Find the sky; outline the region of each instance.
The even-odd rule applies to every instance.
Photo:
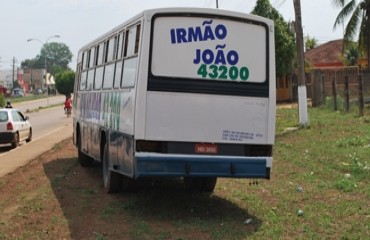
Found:
[[[78,51],[82,46],[145,9],[167,7],[183,7],[216,8],[216,0],[89,0],[0,0],[0,70],[12,69],[14,59],[15,67],[20,67],[22,60],[35,58],[40,52],[43,42],[58,42],[66,44],[70,49],[73,55],[70,67],[75,68]],[[340,9],[334,7],[331,0],[301,0],[303,32],[305,36],[317,39],[319,44],[342,38],[344,28],[340,27],[334,31],[333,26],[336,17]],[[246,13],[250,13],[255,6],[257,0],[218,0],[219,8]],[[294,13],[293,0],[269,0],[272,5],[283,17],[287,21],[294,21]],[[39,40],[35,41],[26,41],[31,38]],[[60,38],[51,37],[59,34]]]

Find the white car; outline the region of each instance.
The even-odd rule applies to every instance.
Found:
[[[0,144],[11,144],[12,148],[18,147],[20,142],[23,141],[30,142],[32,139],[32,128],[28,117],[23,115],[19,110],[10,108],[0,108]]]

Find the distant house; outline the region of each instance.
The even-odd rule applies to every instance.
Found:
[[[7,91],[7,88],[2,85],[1,83],[0,85],[0,94],[4,94],[5,95]]]
[[[45,85],[44,74],[45,74],[45,70],[43,69],[39,69],[25,68],[24,71],[23,80],[26,86],[27,90],[27,91],[39,89],[44,89]]]
[[[305,59],[311,67],[323,69],[326,68],[341,68],[345,67],[344,63],[343,46],[343,42],[342,38],[337,40],[333,40],[318,46],[316,48],[309,50],[305,52]],[[359,58],[357,62],[357,66],[362,69],[367,68],[367,58]]]
[[[339,39],[340,40],[334,40],[323,44],[313,49],[309,50],[305,52],[306,78],[306,85],[308,85],[307,93],[309,98],[311,96],[310,81],[310,77],[309,72],[314,68],[344,68],[342,54],[343,40]],[[296,74],[293,74],[292,77],[288,76],[278,78],[276,83],[277,89],[277,101],[293,101],[297,100],[298,96],[297,90],[298,84],[298,80]]]
[[[363,69],[367,67],[367,58],[358,60],[358,65],[351,67],[345,66],[343,52],[343,39],[338,39],[327,42],[305,52],[305,73],[308,99],[312,97],[314,93],[314,86],[311,84],[313,80],[314,76],[319,77],[325,80],[326,89],[326,94],[330,95],[332,91],[331,85],[334,78],[340,89],[343,89],[344,79],[347,76],[353,89],[356,89],[358,70]],[[298,81],[296,76],[294,73],[293,76],[289,78],[283,78],[277,79],[277,101],[283,101],[287,100],[296,101],[298,97],[297,92]],[[367,78],[364,78],[365,81]]]
[[[315,68],[340,68],[344,67],[343,60],[342,50],[343,48],[343,42],[342,38],[337,40],[333,40],[318,46],[316,48],[309,50],[305,52],[305,59],[307,63],[311,66]]]
[[[343,45],[344,41],[342,39],[338,39],[325,43],[305,52],[305,59],[308,64],[305,69],[306,75],[307,95],[314,100],[318,94],[324,94],[322,93],[318,93],[318,85],[323,81],[325,87],[321,87],[321,91],[323,91],[325,96],[332,96],[332,86],[334,80],[336,82],[338,94],[344,94],[344,87],[346,77],[349,81],[350,95],[357,96],[358,94],[358,78],[360,70],[367,69],[367,58],[358,59],[356,66],[346,66],[344,62],[345,56],[343,53]],[[364,82],[364,90],[369,89],[369,75],[363,75],[362,78]]]

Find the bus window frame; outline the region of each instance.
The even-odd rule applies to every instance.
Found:
[[[136,83],[135,82],[137,76],[139,60],[139,56],[141,37],[141,27],[142,23],[141,22],[137,22],[137,23],[131,25],[126,28],[124,32],[125,32],[124,48],[124,54],[121,73],[120,84],[120,88],[123,89],[127,89],[134,88]],[[135,64],[135,72],[133,77],[133,81],[131,78],[130,80],[130,84],[125,85],[127,81],[126,82],[124,78],[125,72],[125,66],[127,66],[127,62],[134,59],[135,59],[136,63]],[[134,31],[130,34],[131,29],[132,30]]]
[[[118,60],[115,63],[114,82],[113,80],[113,89],[120,89],[121,87],[122,77],[123,71],[124,59],[122,58]],[[117,75],[117,64],[121,64],[119,77],[119,81],[118,85],[116,85]]]
[[[103,77],[103,81],[102,84],[101,89],[106,90],[112,89],[113,87],[114,82],[115,78],[115,74],[116,62],[111,62],[107,64],[104,67]],[[105,87],[106,79],[110,79],[106,77],[107,69],[107,67],[109,67],[113,66],[112,73],[112,81],[110,81],[110,85]]]
[[[95,58],[96,46],[92,46],[90,49],[90,53],[89,66],[90,68],[95,66]]]
[[[79,76],[80,78],[79,85],[78,89],[81,91],[86,91],[87,83],[87,70],[82,70],[80,76]],[[82,85],[81,85],[84,81],[84,88],[81,88]],[[84,76],[84,80],[83,78]]]
[[[102,41],[97,44],[98,49],[98,53],[96,58],[96,62],[95,66],[105,65],[104,64],[104,59],[105,45],[105,41]]]
[[[104,64],[96,67],[95,66],[94,77],[93,90],[101,90],[103,85],[104,79],[105,66],[107,65]],[[97,75],[97,74],[101,74],[101,80],[99,81],[100,85],[101,86],[97,86],[97,81],[95,80],[99,79]],[[98,71],[99,69],[99,73]]]
[[[230,16],[221,16],[209,14],[195,13],[157,13],[152,17],[150,38],[149,55],[148,80],[147,90],[150,91],[177,92],[225,95],[260,97],[268,98],[270,90],[270,55],[270,51],[269,46],[270,38],[275,36],[269,32],[269,27],[266,23],[254,20]],[[235,21],[247,24],[253,24],[264,27],[266,34],[265,44],[266,48],[265,54],[266,78],[264,82],[244,82],[224,81],[220,80],[216,81],[206,80],[199,78],[173,77],[165,76],[159,76],[152,74],[152,64],[153,40],[155,29],[155,20],[161,17],[192,17],[218,19],[224,19],[232,21]]]
[[[121,31],[117,34],[118,38],[117,47],[116,60],[124,58],[123,57],[123,53],[125,41],[125,31],[123,31],[125,30]]]

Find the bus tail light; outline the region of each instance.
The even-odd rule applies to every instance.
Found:
[[[140,140],[136,142],[136,151],[141,152],[155,152],[159,153],[166,152],[164,149],[162,142],[158,141],[146,141]]]

